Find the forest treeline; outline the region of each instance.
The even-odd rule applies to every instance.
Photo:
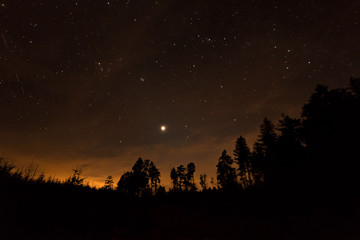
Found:
[[[357,164],[360,159],[359,145],[360,131],[360,79],[351,79],[348,87],[329,90],[326,86],[318,85],[307,103],[303,106],[300,118],[293,118],[284,114],[276,124],[266,117],[260,126],[259,135],[251,150],[245,138],[241,136],[236,140],[232,155],[227,150],[223,150],[218,159],[216,181],[213,177],[209,183],[205,173],[200,174],[200,187],[196,186],[194,176],[196,167],[192,162],[172,168],[170,175],[171,181],[170,192],[221,191],[239,191],[251,188],[264,187],[275,189],[283,189],[318,191],[339,191],[348,190],[357,192],[359,182]],[[103,187],[97,190],[84,183],[83,169],[74,169],[72,176],[62,181],[37,173],[37,166],[33,166],[24,171],[16,170],[15,166],[7,162],[4,158],[0,158],[0,181],[1,187],[7,189],[17,185],[36,184],[41,184],[49,186],[80,188],[94,191],[117,191],[125,195],[138,197],[152,195],[165,194],[165,190],[160,181],[160,171],[152,161],[140,158],[136,161],[131,170],[124,173],[116,185],[112,176],[108,176]]]

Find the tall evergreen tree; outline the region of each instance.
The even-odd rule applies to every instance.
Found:
[[[305,151],[303,143],[302,128],[302,124],[300,119],[295,119],[283,114],[276,129],[279,131],[279,135],[277,139],[276,150],[276,158],[272,161],[270,169],[271,171],[271,177],[272,181],[277,181],[273,183],[277,185],[293,185],[297,182],[301,185],[300,180],[302,173],[303,163],[305,159]]]
[[[129,195],[134,196],[137,190],[136,189],[136,185],[134,181],[133,174],[134,173],[130,171],[126,171],[120,178],[120,179],[117,184],[117,189],[118,191]]]
[[[282,165],[293,165],[299,164],[299,159],[304,157],[304,143],[302,131],[303,131],[302,124],[300,119],[293,119],[286,115],[282,115],[282,119],[280,119],[277,129],[280,133],[277,140],[277,152],[278,152],[277,156]]]
[[[132,171],[124,173],[121,177],[118,183],[118,190],[135,196],[140,197],[145,193],[150,193],[152,189],[156,192],[158,184],[160,183],[160,173],[153,162],[149,160],[144,161],[140,157],[135,163],[133,167],[132,166]]]
[[[173,167],[171,171],[170,176],[172,182],[173,190],[177,190],[179,189],[179,185],[177,172],[175,168]]]
[[[253,153],[252,162],[256,179],[257,182],[265,180],[269,172],[269,167],[272,161],[275,157],[275,152],[277,136],[275,132],[275,126],[271,121],[266,118],[264,118],[263,122],[260,126],[260,133],[257,140],[254,145],[254,149]]]
[[[186,173],[186,182],[185,186],[186,190],[196,191],[196,188],[194,180],[194,173],[196,168],[194,163],[190,162],[187,166]]]
[[[207,175],[205,174],[200,174],[200,186],[202,187],[202,191],[208,190],[207,189]]]
[[[186,186],[187,182],[186,169],[182,164],[178,166],[176,172],[177,172],[178,182],[178,189],[181,190]]]
[[[223,150],[222,154],[219,158],[219,160],[217,166],[217,179],[219,184],[221,188],[225,190],[234,189],[236,186],[236,173],[235,168],[232,167],[233,159],[228,155],[226,150]]]
[[[149,167],[148,172],[151,184],[151,187],[154,188],[154,192],[156,195],[157,191],[157,187],[160,182],[160,172],[152,161],[151,161],[149,165]]]
[[[235,145],[234,154],[235,158],[234,159],[238,166],[238,170],[240,178],[240,182],[243,187],[246,187],[252,184],[251,167],[251,161],[250,163],[251,157],[251,153],[249,148],[244,137],[240,136],[237,140]]]
[[[195,191],[196,191],[196,187],[194,181],[195,164],[191,162],[191,163],[188,164],[186,168],[185,167],[185,166],[181,164],[175,169],[174,167],[171,171],[170,176],[172,182],[173,188],[173,190],[177,191],[181,190],[190,191],[188,190]]]
[[[136,196],[140,197],[149,187],[149,180],[147,170],[147,163],[149,162],[144,162],[140,157],[136,162],[132,168],[133,172],[133,176],[136,187]]]
[[[264,118],[263,122],[260,126],[260,133],[254,147],[255,154],[258,155],[262,156],[267,159],[273,158],[277,136],[275,132],[275,127],[273,123],[269,120],[266,118]]]

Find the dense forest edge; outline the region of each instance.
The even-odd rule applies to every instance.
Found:
[[[37,172],[37,165],[24,170],[20,170],[0,156],[0,239],[170,239],[229,239],[241,236],[245,239],[290,239],[297,233],[308,239],[318,239],[329,233],[336,239],[344,234],[350,239],[356,239],[355,230],[359,221],[359,176],[357,164],[360,159],[360,79],[351,78],[348,87],[329,90],[326,86],[318,85],[306,104],[302,107],[301,118],[292,118],[284,113],[277,124],[265,117],[260,127],[258,137],[251,151],[244,136],[239,136],[232,151],[223,150],[218,157],[216,179],[209,179],[205,173],[200,174],[199,185],[195,184],[194,173],[197,167],[191,162],[186,165],[173,166],[170,174],[171,188],[167,191],[161,184],[161,173],[153,161],[140,158],[135,162],[131,170],[124,173],[116,184],[113,176],[106,177],[103,188],[94,188],[85,183],[82,168],[73,169],[73,175],[62,181]],[[251,228],[250,224],[259,224],[260,233]],[[280,233],[275,229],[283,229],[286,233]],[[290,228],[289,222],[294,221]]]

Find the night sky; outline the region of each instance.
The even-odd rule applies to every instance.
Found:
[[[169,187],[169,173],[172,167],[192,161],[196,164],[196,179],[201,172],[215,177],[217,161],[224,147],[232,154],[236,138],[243,134],[251,146],[258,134],[258,128],[265,115],[276,123],[283,113],[299,118],[302,105],[307,101],[317,84],[324,84],[332,88],[346,86],[350,76],[360,76],[360,1],[327,1],[303,0],[293,1],[227,0],[158,0],[96,0],[60,1],[0,0],[0,150],[7,159],[24,168],[33,162],[47,175],[62,179],[71,175],[73,167],[83,167],[90,185],[101,186],[108,175],[112,175],[117,182],[123,172],[130,169],[138,157],[152,160],[159,167],[163,184]],[[160,130],[164,124],[166,131]]]

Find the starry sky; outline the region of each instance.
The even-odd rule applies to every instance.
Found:
[[[325,84],[332,88],[345,86],[351,76],[358,77],[360,73],[360,2],[353,0],[328,1],[302,0],[287,1],[233,0],[66,0],[62,1],[30,0],[0,0],[0,150],[7,159],[24,168],[35,162],[44,173],[62,179],[71,175],[73,167],[83,167],[90,185],[101,186],[109,174],[117,181],[123,172],[130,169],[138,157],[152,160],[160,168],[163,184],[169,187],[169,174],[172,167],[193,161],[197,168],[195,178],[202,172],[215,177],[217,160],[224,148],[232,153],[236,138],[243,134],[251,146],[258,134],[258,128],[265,115],[276,123],[283,113],[299,118],[302,105],[307,101],[317,84]],[[161,131],[161,125],[166,126],[166,131]]]

